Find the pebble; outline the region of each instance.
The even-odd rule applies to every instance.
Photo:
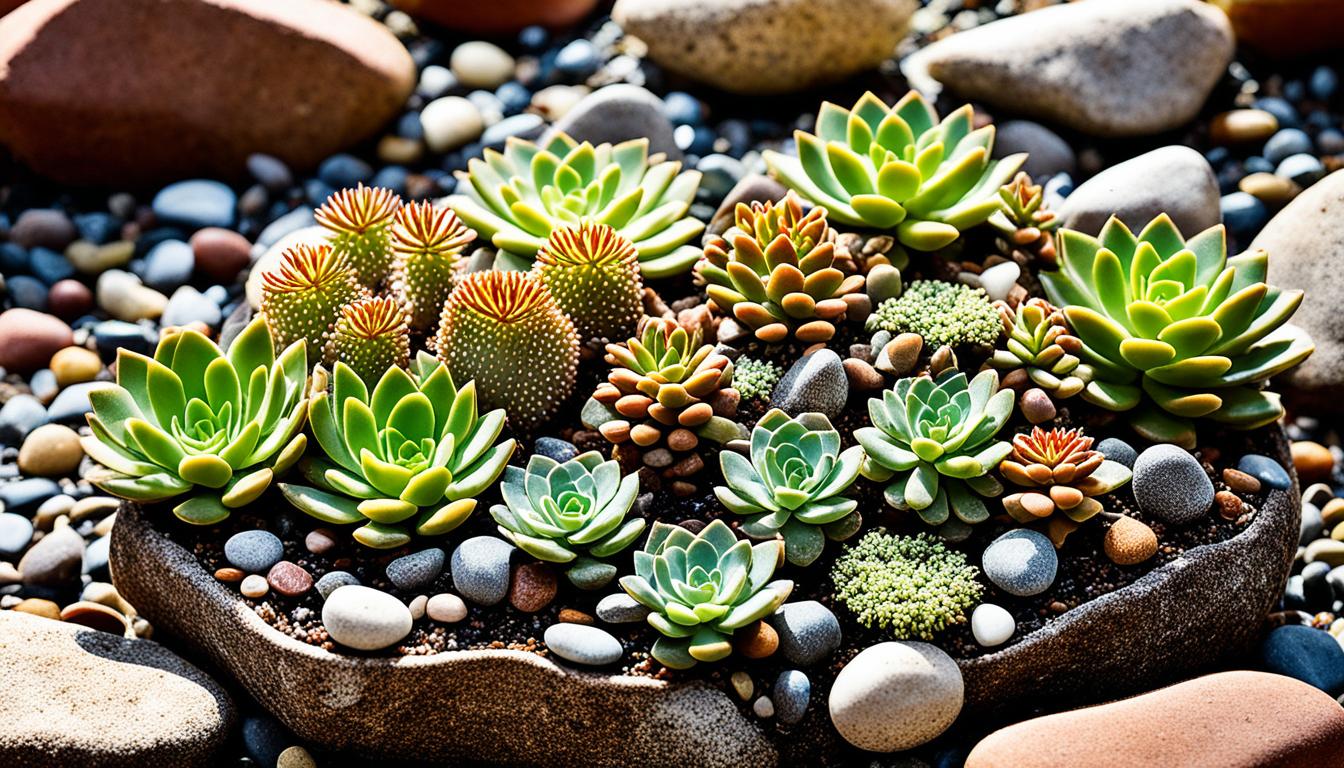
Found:
[[[816,412],[824,414],[830,419],[837,419],[848,398],[848,379],[841,359],[834,351],[824,348],[806,355],[793,363],[775,387],[770,406],[780,408],[793,417],[806,412]]]
[[[558,589],[558,581],[552,569],[544,563],[526,563],[514,569],[508,597],[511,605],[518,610],[527,613],[534,613],[544,608],[553,601]]]
[[[97,275],[108,269],[125,266],[130,261],[135,252],[135,243],[131,241],[120,241],[99,245],[83,240],[72,243],[65,251],[64,256],[77,271],[86,275]]]
[[[1025,597],[1040,594],[1049,588],[1055,580],[1058,564],[1058,558],[1055,548],[1048,537],[1032,529],[1015,529],[996,538],[982,553],[982,567],[986,577],[1002,590],[1018,597]]]
[[[352,574],[345,571],[338,570],[328,572],[319,578],[315,587],[325,601],[334,592],[341,587],[352,585],[359,585],[359,580]]]
[[[105,605],[81,600],[66,606],[60,612],[61,620],[93,629],[117,635],[125,635],[128,625],[127,619],[119,612]]]
[[[1278,120],[1273,114],[1259,109],[1237,109],[1218,114],[1212,120],[1209,127],[1211,140],[1217,145],[1236,144],[1266,140],[1278,130]]]
[[[643,622],[650,610],[623,592],[606,595],[598,602],[595,610],[598,618],[605,622],[613,624],[625,624]]]
[[[1299,545],[1304,547],[1316,539],[1321,537],[1324,532],[1325,528],[1321,510],[1313,504],[1303,501],[1299,533]]]
[[[795,724],[801,720],[805,714],[810,700],[811,684],[807,675],[800,670],[785,670],[780,673],[776,680],[773,691],[773,699],[776,718],[782,723],[790,725]]]
[[[190,245],[181,240],[169,239],[155,244],[148,253],[139,269],[134,270],[148,286],[161,291],[169,291],[181,285],[190,279],[195,263],[195,257]]]
[[[1023,392],[1019,400],[1019,407],[1024,417],[1032,424],[1041,424],[1055,418],[1057,410],[1053,400],[1040,388],[1033,387]]]
[[[219,581],[226,583],[237,583],[242,581],[248,575],[240,569],[232,567],[224,567],[217,569],[214,573],[214,578]]]
[[[1310,153],[1313,148],[1311,140],[1306,132],[1298,128],[1289,127],[1281,129],[1272,135],[1265,144],[1261,154],[1271,163],[1277,165],[1290,156],[1298,154]]]
[[[1269,218],[1268,208],[1260,199],[1246,192],[1237,191],[1220,197],[1220,209],[1223,220],[1229,230],[1235,235],[1245,237],[1254,235]]]
[[[1319,443],[1311,441],[1296,441],[1291,444],[1291,454],[1296,471],[1302,483],[1311,483],[1328,481],[1334,469],[1335,461],[1330,451]]]
[[[348,647],[360,650],[377,650],[393,645],[407,636],[412,628],[413,622],[409,608],[394,596],[372,588],[351,584],[336,590],[327,597],[322,610],[323,623],[333,640]]]
[[[195,269],[221,283],[228,283],[236,279],[240,271],[250,263],[251,244],[240,234],[231,230],[215,227],[208,227],[199,230],[191,236],[189,241]]]
[[[13,513],[23,514],[31,511],[48,499],[60,494],[60,487],[52,480],[45,478],[25,478],[0,485],[0,508]]]
[[[984,647],[992,647],[1000,645],[1011,638],[1016,628],[1016,623],[1011,613],[996,604],[982,603],[973,610],[970,621],[972,633],[977,643]]]
[[[1111,437],[1100,441],[1096,446],[1096,450],[1103,454],[1108,460],[1114,461],[1132,469],[1138,455],[1136,450],[1126,442],[1118,438]]]
[[[85,544],[83,538],[69,526],[55,528],[30,547],[18,564],[25,586],[41,586],[56,587],[65,586],[77,581],[82,570]]]
[[[323,555],[333,550],[338,543],[335,533],[326,528],[317,528],[307,534],[304,541],[305,549],[312,554]]]
[[[49,422],[58,423],[76,421],[83,422],[85,414],[91,412],[92,407],[88,397],[89,392],[93,389],[108,386],[104,383],[95,381],[72,385],[62,390],[47,409],[47,418]]]
[[[78,434],[68,427],[56,424],[46,424],[35,429],[25,438],[18,456],[19,469],[25,476],[64,477],[74,473],[84,455]]]
[[[478,108],[470,100],[457,96],[446,96],[431,101],[421,112],[419,117],[426,145],[434,152],[447,152],[458,148],[480,137],[486,126]]]
[[[461,85],[467,88],[479,88],[493,90],[512,78],[515,65],[514,58],[501,48],[491,43],[483,41],[469,41],[456,47],[451,54],[449,65],[452,73]]]
[[[1246,176],[1238,182],[1238,189],[1254,196],[1268,205],[1277,207],[1286,203],[1300,192],[1300,188],[1290,180],[1267,172],[1256,172]]]
[[[226,184],[212,180],[197,179],[177,182],[166,186],[154,196],[151,208],[161,222],[179,224],[193,228],[214,227],[229,228],[235,223],[234,210],[237,200],[236,195]]]
[[[50,600],[39,598],[27,598],[13,606],[13,610],[58,621],[61,620],[61,610],[58,604]]]
[[[997,125],[992,156],[996,159],[1023,152],[1029,153],[1021,169],[1034,178],[1043,179],[1062,172],[1071,174],[1076,171],[1077,160],[1074,151],[1067,141],[1045,126],[1029,120],[1010,120]]]
[[[856,747],[875,752],[891,752],[908,749],[928,742],[946,730],[960,714],[964,698],[964,682],[956,662],[937,646],[918,642],[884,642],[866,648],[843,667],[833,683],[829,696],[829,711],[832,723],[843,738]]]
[[[1110,167],[1089,179],[1072,192],[1058,209],[1062,226],[1095,235],[1113,214],[1137,231],[1162,212],[1167,213],[1181,232],[1189,236],[1220,223],[1220,190],[1212,168],[1204,156],[1189,146],[1171,145],[1148,152]],[[1164,181],[1161,185],[1153,185],[1150,180],[1161,177]]]
[[[1276,176],[1286,179],[1301,187],[1307,187],[1312,185],[1326,174],[1326,168],[1319,159],[1312,154],[1304,153],[1289,156],[1279,163],[1274,172]]]
[[[1344,693],[1344,649],[1326,632],[1310,627],[1298,625],[1287,625],[1272,630],[1263,642],[1261,649],[1262,659],[1268,671],[1299,679],[1336,697]]]
[[[538,437],[534,444],[534,452],[558,462],[563,463],[579,455],[577,447],[572,442],[552,437]]]
[[[139,277],[129,272],[113,269],[102,273],[96,282],[95,293],[97,304],[115,319],[131,322],[160,317],[167,305],[168,299],[165,295],[143,284]]]
[[[764,621],[757,621],[740,630],[735,634],[733,642],[734,648],[739,654],[748,659],[760,659],[769,657],[775,653],[779,645],[779,636],[776,630]]]
[[[317,768],[316,762],[305,748],[300,745],[293,745],[284,749],[277,757],[276,768]]]
[[[92,291],[83,283],[77,280],[68,279],[59,281],[51,287],[48,293],[48,307],[52,314],[64,320],[70,320],[89,313],[94,305],[94,299]]]
[[[262,153],[253,153],[246,158],[246,167],[249,173],[256,181],[272,191],[284,191],[293,184],[293,176],[285,162],[273,156]]]
[[[1262,487],[1261,481],[1255,477],[1242,471],[1228,467],[1223,470],[1222,475],[1223,480],[1232,491],[1242,494],[1254,494],[1259,493]]]
[[[754,684],[750,675],[744,671],[739,670],[733,673],[730,677],[730,682],[737,696],[743,701],[749,700],[754,692]]]
[[[782,654],[790,663],[805,667],[817,663],[839,648],[842,637],[839,621],[831,610],[817,601],[809,600],[784,604],[766,620],[779,636],[779,647]]]
[[[601,88],[584,97],[553,125],[547,135],[563,132],[580,141],[587,141],[595,145],[602,143],[618,143],[631,139],[648,138],[650,153],[666,153],[671,160],[680,159],[681,155],[673,136],[673,125],[665,115],[663,101],[646,89],[635,85],[620,83]]]
[[[284,552],[283,544],[277,536],[265,530],[255,529],[240,532],[232,536],[224,543],[224,557],[231,565],[249,573],[262,573],[267,571],[282,559]]]
[[[466,618],[468,611],[466,604],[460,597],[451,593],[441,593],[430,597],[426,606],[426,615],[432,620],[444,623],[457,623]]]
[[[1174,525],[1185,525],[1206,515],[1214,503],[1214,486],[1200,463],[1189,453],[1178,446],[1162,444],[1150,447],[1140,454],[1133,467],[1132,489],[1140,509],[1157,520]]]
[[[491,536],[477,536],[464,541],[454,550],[451,560],[451,570],[454,587],[464,598],[481,605],[489,606],[497,604],[508,595],[510,584],[510,558],[516,548],[501,539]]]
[[[1271,488],[1285,490],[1291,486],[1291,479],[1287,471],[1276,461],[1266,456],[1255,454],[1248,454],[1242,458],[1238,464],[1237,469],[1253,477]]]
[[[985,270],[978,275],[980,287],[984,289],[990,300],[1006,300],[1021,274],[1021,267],[1014,261],[1004,261]]]
[[[1303,557],[1304,561],[1308,563],[1320,561],[1333,566],[1344,565],[1344,542],[1332,539],[1318,539],[1307,544]]]
[[[411,614],[413,621],[417,621],[424,617],[426,613],[428,601],[428,596],[422,594],[415,597],[408,603],[408,608]]]
[[[218,325],[222,318],[220,306],[190,285],[183,285],[177,289],[169,299],[160,319],[160,323],[163,327],[182,326],[201,324],[212,328]]]
[[[568,623],[557,623],[550,626],[545,630],[544,641],[553,654],[572,663],[593,666],[601,666],[614,663],[621,659],[624,652],[619,640],[608,632],[597,627]]]
[[[82,573],[99,578],[104,578],[108,576],[107,572],[111,540],[110,536],[105,535],[91,541],[85,549],[82,562]]]
[[[69,325],[52,315],[17,306],[0,313],[0,367],[12,373],[26,374],[47,366],[55,352],[73,344],[73,334]]]
[[[77,500],[66,494],[58,494],[46,499],[37,507],[33,520],[34,525],[38,530],[49,531],[53,529],[56,521],[63,515],[70,515]]]
[[[16,557],[26,549],[32,538],[34,530],[32,522],[25,516],[3,511],[0,515],[0,558],[9,559]]]
[[[63,249],[77,237],[78,233],[74,224],[64,212],[54,209],[31,208],[20,213],[9,231],[9,238],[18,245],[24,248],[42,247],[58,251]]]
[[[1147,561],[1157,552],[1158,542],[1155,532],[1147,524],[1127,516],[1122,516],[1109,527],[1103,539],[1103,549],[1108,558],[1119,565],[1132,565]]]
[[[311,574],[299,565],[286,560],[281,560],[271,567],[266,577],[267,584],[277,592],[287,597],[296,597],[305,593],[314,586]]]
[[[392,560],[386,567],[386,575],[396,588],[405,592],[415,592],[429,586],[442,572],[445,560],[445,552],[439,548],[427,548],[427,549]]]
[[[97,353],[79,346],[71,346],[58,351],[51,357],[50,368],[59,387],[65,387],[73,384],[91,381],[103,371],[104,367]]]
[[[266,578],[258,574],[250,574],[243,579],[240,585],[240,591],[242,595],[251,598],[260,598],[268,593],[270,586]]]
[[[38,399],[28,394],[15,394],[0,409],[0,442],[9,445],[18,444],[24,436],[46,419],[46,409]]]

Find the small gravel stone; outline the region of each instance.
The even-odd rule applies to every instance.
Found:
[[[534,452],[561,463],[569,460],[579,455],[578,449],[572,442],[552,437],[538,437],[534,444]]]
[[[1178,446],[1163,444],[1147,448],[1134,463],[1132,487],[1139,508],[1157,520],[1174,525],[1185,525],[1206,515],[1214,503],[1214,486],[1200,463],[1189,453]]]
[[[1321,537],[1325,527],[1321,510],[1313,504],[1303,501],[1299,533],[1299,546],[1306,546],[1316,539]]]
[[[164,187],[153,199],[152,206],[155,215],[162,221],[197,228],[212,226],[227,228],[233,224],[236,196],[228,186],[218,181],[197,179],[177,182]]]
[[[779,645],[779,636],[776,630],[764,621],[758,621],[744,628],[735,634],[733,643],[735,650],[745,658],[752,659],[760,659],[769,657],[775,653]]]
[[[1228,467],[1223,470],[1222,477],[1225,484],[1233,491],[1242,494],[1254,494],[1259,492],[1262,486],[1261,481],[1255,477],[1242,471]]]
[[[305,537],[305,547],[311,554],[320,555],[328,553],[338,545],[336,534],[329,529],[323,528],[318,528],[309,532]]]
[[[224,543],[224,557],[231,565],[249,573],[263,573],[280,561],[284,554],[283,544],[279,538],[268,531],[258,529],[241,532],[233,535]]]
[[[604,596],[597,604],[595,611],[599,619],[610,624],[624,624],[643,622],[649,613],[649,609],[639,603],[623,591]]]
[[[413,621],[417,621],[425,616],[427,608],[428,596],[424,595],[416,595],[408,604],[408,608],[411,614]]]
[[[430,597],[426,606],[426,614],[431,620],[446,623],[456,623],[466,618],[468,611],[466,604],[460,597],[451,593],[441,593]]]
[[[1303,555],[1304,561],[1308,563],[1320,561],[1327,563],[1333,567],[1344,565],[1344,542],[1332,539],[1318,539],[1308,544]],[[21,565],[19,570],[24,570]]]
[[[1314,483],[1328,480],[1334,469],[1334,459],[1330,451],[1321,444],[1311,441],[1296,441],[1291,444],[1291,452],[1295,468],[1302,483]]]
[[[258,574],[252,574],[245,577],[242,581],[240,587],[240,592],[245,596],[251,598],[258,598],[264,596],[269,590],[269,584],[265,578]]]
[[[218,569],[214,573],[214,578],[219,581],[226,583],[240,583],[247,575],[240,569],[232,567],[223,567]]]
[[[456,149],[480,136],[485,127],[480,111],[472,102],[459,96],[445,96],[429,103],[420,113],[420,121],[426,145],[434,152],[444,152]]]
[[[317,768],[317,764],[309,753],[303,746],[293,745],[284,749],[277,758],[276,768]]]
[[[1326,632],[1308,626],[1290,625],[1276,628],[1269,633],[1261,647],[1262,658],[1268,671],[1289,676],[1307,683],[1334,696],[1344,694],[1344,649]]]
[[[94,380],[103,370],[104,366],[97,353],[79,346],[71,346],[58,351],[52,356],[50,367],[57,383],[61,387]]]
[[[329,572],[320,577],[316,584],[316,589],[324,600],[340,587],[359,584],[357,577],[346,571],[337,570]]]
[[[842,361],[836,353],[829,349],[821,349],[796,360],[777,384],[771,399],[771,405],[795,416],[805,412],[819,412],[831,419],[837,418],[848,397],[849,384]]]
[[[1057,413],[1055,405],[1051,398],[1041,389],[1032,387],[1021,394],[1019,403],[1020,409],[1024,417],[1032,424],[1040,424],[1053,419]]]
[[[491,536],[477,536],[464,541],[454,550],[451,561],[451,570],[454,587],[464,598],[481,605],[489,606],[497,604],[507,596],[511,582],[510,559],[516,548],[501,539]]]
[[[25,475],[47,477],[66,477],[75,471],[84,455],[78,434],[68,427],[57,424],[47,424],[34,429],[25,439],[18,455],[19,470]]]
[[[1215,493],[1215,503],[1219,511],[1220,516],[1226,520],[1236,520],[1241,514],[1243,507],[1243,502],[1237,495],[1229,491],[1219,491]]]
[[[1152,528],[1140,521],[1127,516],[1122,516],[1109,527],[1103,539],[1103,549],[1108,558],[1120,565],[1132,565],[1146,561],[1156,553],[1158,546],[1158,540]]]
[[[1016,529],[999,536],[984,551],[982,557],[982,567],[986,577],[1002,590],[1018,597],[1025,597],[1040,594],[1052,585],[1057,574],[1058,558],[1054,546],[1045,535],[1030,529]]]
[[[753,706],[753,713],[758,717],[762,719],[767,719],[773,717],[775,713],[775,708],[772,700],[766,696],[761,696],[754,701]]]
[[[69,526],[62,526],[53,530],[31,546],[18,564],[18,569],[22,574],[24,585],[54,587],[65,586],[77,582],[82,569],[85,544],[83,538]]]
[[[579,624],[561,623],[549,626],[544,633],[544,640],[548,648],[557,656],[573,663],[592,666],[600,666],[614,663],[620,660],[624,652],[619,640],[603,629]]]
[[[469,41],[458,46],[452,52],[449,65],[452,73],[464,87],[493,90],[512,78],[514,67],[514,59],[506,51],[491,43],[483,41]]]
[[[1111,437],[1103,440],[1097,444],[1096,449],[1108,459],[1114,461],[1132,469],[1138,455],[1137,451],[1125,441],[1118,438]]]
[[[730,682],[733,687],[734,691],[742,701],[748,700],[754,692],[754,684],[750,675],[744,671],[739,670],[733,673],[730,677]]]
[[[810,700],[811,684],[807,675],[800,670],[785,670],[779,674],[772,692],[776,718],[782,723],[791,725],[800,721],[805,714]]]
[[[336,590],[330,594],[323,606],[322,620],[332,639],[341,644],[359,650],[376,650],[388,647],[402,640],[411,630],[413,622],[409,608],[395,597],[385,592],[358,585],[349,585]]]
[[[526,563],[514,569],[509,595],[510,604],[515,608],[525,613],[534,613],[544,608],[553,601],[558,589],[557,579],[552,569],[544,563]]]
[[[976,642],[984,647],[992,647],[1000,645],[1011,638],[1016,628],[1016,623],[1011,613],[996,604],[988,603],[982,603],[973,610],[971,618],[971,629]]]
[[[1291,486],[1291,478],[1285,469],[1276,461],[1266,456],[1255,454],[1248,454],[1242,458],[1238,464],[1237,469],[1257,479],[1262,483],[1274,489],[1285,490]]]
[[[305,593],[313,587],[313,580],[311,575],[299,565],[286,560],[282,560],[270,568],[266,578],[267,582],[277,593],[289,597],[296,597]]]
[[[785,658],[791,663],[806,667],[818,662],[839,648],[842,637],[839,621],[827,607],[816,601],[810,600],[784,604],[774,613],[766,619],[779,635],[779,648]]]
[[[12,558],[17,556],[26,549],[33,536],[34,528],[32,523],[27,517],[12,513],[0,513],[0,558]]]
[[[442,572],[445,560],[444,550],[437,548],[429,548],[418,552],[398,558],[387,564],[386,571],[387,578],[399,589],[408,593],[423,589],[436,579]]]

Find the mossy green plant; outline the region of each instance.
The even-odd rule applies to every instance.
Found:
[[[784,373],[783,367],[774,362],[744,356],[737,359],[734,364],[733,385],[743,400],[755,400],[768,399]]]
[[[853,546],[846,547],[832,568],[836,600],[853,613],[861,625],[886,629],[897,639],[933,640],[936,634],[951,626],[966,623],[968,611],[980,600],[984,587],[977,581],[978,569],[968,564],[964,554],[947,548],[933,536],[922,534],[913,537],[891,534],[882,528],[869,532]]]
[[[955,347],[966,345],[989,346],[998,339],[1003,330],[1000,317],[983,290],[962,284],[931,280],[915,280],[906,287],[900,296],[883,301],[866,321],[866,329],[870,332],[885,330],[892,333],[917,333],[923,338],[925,346],[934,349],[944,345]]]

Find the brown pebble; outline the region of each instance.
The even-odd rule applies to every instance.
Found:
[[[843,365],[847,377],[852,388],[859,391],[871,391],[881,388],[885,382],[881,374],[871,365],[863,360],[851,357],[844,360]]]
[[[556,595],[558,587],[557,580],[550,567],[542,563],[525,563],[514,570],[509,595],[509,602],[518,610],[527,613],[535,613],[550,604]]]
[[[1057,412],[1055,405],[1049,396],[1041,388],[1032,388],[1025,391],[1020,398],[1020,409],[1024,417],[1032,424],[1040,424],[1055,418]]]
[[[882,354],[879,358],[879,368],[890,367],[889,372],[896,374],[905,374],[913,369],[922,351],[923,345],[923,339],[919,334],[911,333],[900,333],[884,347]],[[886,358],[884,363],[881,358]]]
[[[77,624],[101,631],[117,635],[124,635],[128,626],[125,617],[116,611],[106,606],[97,603],[85,601],[79,601],[65,607],[60,612],[60,618],[67,622]]]
[[[689,477],[699,472],[704,466],[704,460],[697,454],[691,454],[677,462],[663,472],[663,476],[671,479]]]
[[[232,567],[222,567],[215,571],[214,576],[217,580],[227,583],[235,583],[239,582],[246,576],[245,572],[240,569]]]
[[[1298,441],[1291,444],[1291,451],[1294,465],[1302,483],[1307,484],[1328,480],[1334,468],[1334,459],[1328,448],[1312,441]]]
[[[1333,526],[1344,521],[1344,498],[1331,498],[1321,509],[1321,513],[1324,524],[1328,527]]]
[[[1257,109],[1237,109],[1215,115],[1209,125],[1210,137],[1215,144],[1220,145],[1234,144],[1264,140],[1275,133],[1278,128],[1278,121],[1272,113]]]
[[[305,538],[305,548],[311,553],[317,555],[323,555],[334,549],[338,542],[337,535],[328,528],[317,528],[307,534]]]
[[[674,495],[679,498],[687,498],[696,493],[698,489],[695,484],[678,480],[671,483],[671,490]]]
[[[694,432],[684,428],[678,428],[670,432],[667,439],[668,448],[674,451],[683,452],[694,450],[699,443],[699,439]]]
[[[247,266],[250,260],[251,244],[245,237],[231,230],[214,227],[208,227],[197,231],[189,241],[194,257],[196,268],[215,279],[226,283],[235,279],[240,271]]]
[[[1122,516],[1111,525],[1104,536],[1103,548],[1108,558],[1120,565],[1133,565],[1146,561],[1157,552],[1158,541],[1155,533],[1147,524],[1130,517]]]
[[[569,623],[586,625],[591,626],[596,624],[595,620],[593,616],[585,612],[570,608],[564,608],[559,611],[558,616],[558,620],[562,623]]]
[[[268,573],[266,579],[270,587],[280,594],[289,597],[296,597],[305,593],[313,587],[313,579],[307,571],[298,565],[286,560],[281,560],[273,566]]]
[[[14,606],[13,610],[55,620],[61,620],[61,610],[59,605],[53,601],[39,598],[27,598]]]
[[[1218,507],[1220,515],[1227,520],[1235,520],[1241,514],[1243,503],[1240,497],[1229,491],[1218,491],[1215,495],[1215,501]]]
[[[743,628],[734,635],[734,646],[739,653],[746,658],[755,659],[767,658],[776,652],[779,644],[779,639],[777,631],[764,621],[757,621]]]
[[[62,279],[50,287],[48,294],[48,307],[51,313],[64,320],[69,321],[89,312],[94,306],[94,297],[92,291],[80,281],[73,279]]]
[[[1256,477],[1232,468],[1224,468],[1222,475],[1223,481],[1234,491],[1240,494],[1251,494],[1258,493],[1261,489],[1261,483]]]

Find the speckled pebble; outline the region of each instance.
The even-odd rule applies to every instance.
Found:
[[[598,618],[605,622],[613,624],[623,624],[643,622],[649,613],[649,609],[636,601],[625,592],[611,594],[604,597],[598,602],[595,610]]]
[[[828,418],[836,419],[848,398],[848,379],[840,357],[831,349],[822,349],[805,356],[794,362],[776,386],[770,404],[792,415],[811,411],[825,414]]]
[[[408,592],[419,590],[429,585],[442,572],[445,560],[444,550],[437,548],[429,548],[395,559],[386,565],[386,576],[398,589]]]
[[[829,696],[829,709],[832,722],[842,737],[858,748],[876,752],[891,752],[911,748],[930,741],[949,727],[961,711],[964,695],[964,682],[956,662],[941,649],[931,644],[915,642],[883,642],[863,650],[844,667],[834,681]]]
[[[1058,557],[1054,546],[1045,535],[1030,529],[1015,529],[1004,534],[993,541],[982,554],[982,566],[986,577],[1002,590],[1016,596],[1023,597],[1040,594],[1049,588],[1055,580],[1058,564]]]
[[[454,550],[451,560],[451,569],[454,588],[465,598],[481,605],[495,605],[507,596],[510,585],[510,557],[516,548],[501,539],[491,536],[477,536],[464,541]]]
[[[1137,451],[1128,443],[1118,438],[1110,437],[1098,442],[1095,448],[1108,459],[1114,461],[1132,469],[1138,455]]]
[[[224,543],[224,558],[233,566],[250,573],[263,573],[281,560],[284,554],[283,544],[279,538],[268,531],[257,529],[240,532],[233,535]]]
[[[326,573],[316,583],[317,590],[324,600],[340,587],[359,584],[358,578],[349,572],[337,570]]]
[[[1163,522],[1176,525],[1187,524],[1206,515],[1214,503],[1214,486],[1200,463],[1187,451],[1177,446],[1162,444],[1147,448],[1134,463],[1132,486],[1136,501],[1143,512]]]
[[[840,645],[842,637],[840,624],[834,613],[817,601],[808,600],[785,604],[766,619],[779,635],[779,650],[789,662],[806,667],[818,662],[836,650]]]
[[[313,587],[313,580],[311,575],[299,565],[286,560],[281,560],[270,569],[266,577],[267,584],[278,593],[287,597],[296,597],[305,593]]]
[[[623,655],[623,649],[619,640],[603,629],[577,624],[562,623],[550,625],[544,633],[544,639],[547,646],[556,656],[574,663],[592,666],[601,666],[617,662]]]
[[[776,718],[782,723],[791,725],[800,721],[805,714],[810,700],[811,682],[806,674],[798,670],[785,670],[779,674],[772,692]]]

